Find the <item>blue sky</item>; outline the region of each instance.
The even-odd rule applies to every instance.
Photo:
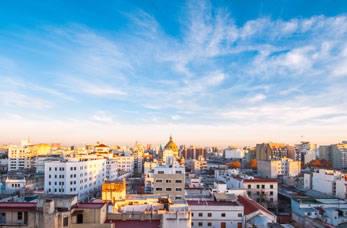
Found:
[[[33,1],[2,1],[0,10],[0,142],[16,142],[21,138],[29,136],[35,141],[59,141],[65,143],[89,143],[99,140],[109,143],[132,143],[136,140],[145,143],[161,143],[172,133],[179,143],[218,145],[238,144],[243,145],[266,141],[277,141],[295,143],[303,139],[318,143],[334,143],[346,138],[347,132],[347,5],[346,1],[287,1],[230,1],[102,1]]]

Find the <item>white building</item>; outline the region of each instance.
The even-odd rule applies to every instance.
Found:
[[[8,171],[14,171],[26,169],[30,169],[32,166],[32,158],[30,148],[26,146],[24,146],[10,145],[8,151]]]
[[[188,204],[192,214],[192,228],[209,228],[214,227],[233,228],[244,227],[244,207],[236,202],[224,202],[201,200],[188,200]]]
[[[227,159],[240,159],[244,158],[245,154],[245,151],[243,150],[242,149],[229,147],[230,148],[225,149],[224,152],[224,157]]]
[[[317,151],[318,149],[316,144],[313,144],[309,142],[301,142],[301,144],[299,144],[295,145],[295,149],[296,153],[295,156],[296,156],[295,160],[299,160],[303,162],[303,164],[306,164],[310,162],[311,161],[316,159],[316,155],[318,151]]]
[[[272,207],[272,208],[277,206],[278,202],[278,183],[276,179],[269,179],[249,177],[241,178],[243,177],[231,177],[228,181],[228,187],[232,189],[244,189],[247,191],[247,195],[254,200],[259,203],[269,208]]]
[[[79,198],[83,198],[87,197],[89,193],[92,193],[100,188],[102,184],[106,177],[106,159],[84,160],[79,160],[71,160],[57,161],[49,162],[45,163],[45,178],[44,189],[45,193],[52,194],[76,194]]]
[[[120,173],[133,173],[134,171],[134,158],[132,155],[128,154],[124,154],[120,155],[115,155],[113,158],[116,162],[117,167],[117,171]]]
[[[7,192],[13,192],[20,191],[24,190],[26,185],[26,181],[24,177],[22,178],[11,178],[7,177],[5,181],[5,188]]]
[[[118,171],[117,160],[112,158],[110,158],[106,160],[106,179],[110,181],[115,180],[118,176]]]
[[[324,193],[333,196],[335,196],[341,199],[345,199],[347,196],[347,175],[339,171],[333,170],[320,169],[310,173],[305,173],[304,176],[304,188],[306,189],[310,189]]]

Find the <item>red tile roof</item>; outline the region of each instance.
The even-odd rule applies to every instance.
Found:
[[[207,201],[199,200],[201,201],[197,200],[189,200],[187,201],[188,205],[195,205],[212,206],[239,206],[236,202],[226,201]]]
[[[238,200],[244,207],[244,211],[245,215],[247,215],[257,211],[260,210],[266,213],[271,214],[273,214],[261,205],[255,201],[247,197],[242,196],[238,196]]]
[[[37,203],[29,202],[0,202],[0,210],[21,210],[23,211],[36,210]]]

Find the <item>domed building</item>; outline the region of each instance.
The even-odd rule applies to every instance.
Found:
[[[170,136],[169,141],[165,146],[164,149],[164,154],[168,154],[168,152],[172,153],[173,156],[177,158],[179,157],[179,152],[178,148],[176,144],[173,140],[172,136]]]

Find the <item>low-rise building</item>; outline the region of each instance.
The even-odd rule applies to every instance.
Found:
[[[291,199],[292,218],[296,223],[298,227],[338,227],[340,224],[340,227],[345,227],[347,223],[347,204],[344,200],[327,198],[315,198],[308,196],[304,196],[296,196]]]
[[[26,182],[25,177],[21,176],[22,177],[16,176],[14,177],[7,177],[5,181],[5,188],[6,192],[15,192],[24,191],[26,186]]]
[[[36,202],[0,202],[0,226],[4,228],[18,227],[29,228],[43,227],[58,228],[63,228],[67,227],[72,228],[79,228],[88,226],[95,228],[113,228],[115,225],[106,223],[107,215],[107,205],[103,203],[77,203],[77,197],[64,195],[56,196],[49,195],[41,198]]]
[[[196,228],[201,227],[205,228],[214,227],[235,228],[244,227],[244,207],[238,203],[229,201],[220,202],[213,200],[189,200],[187,202],[191,211],[192,215],[192,228]]]
[[[170,166],[172,165],[166,165],[164,166],[158,166],[154,168],[153,173],[153,193],[155,194],[159,194],[164,196],[168,196],[171,198],[180,199],[184,198],[185,176],[185,168],[177,165]]]
[[[307,190],[311,189],[316,191],[330,195],[342,199],[346,199],[347,195],[347,175],[341,172],[342,171],[332,170],[322,169],[319,169],[315,170],[311,173],[305,173],[304,176],[304,188]]]
[[[233,189],[246,189],[248,196],[257,202],[268,208],[276,208],[278,203],[278,183],[276,179],[255,178],[253,177],[244,177],[239,176],[235,177],[231,177],[228,182],[228,187],[231,187]]]
[[[126,197],[126,182],[124,178],[123,180],[117,181],[107,181],[102,184],[102,200],[105,201],[114,202],[120,200],[124,200]]]

